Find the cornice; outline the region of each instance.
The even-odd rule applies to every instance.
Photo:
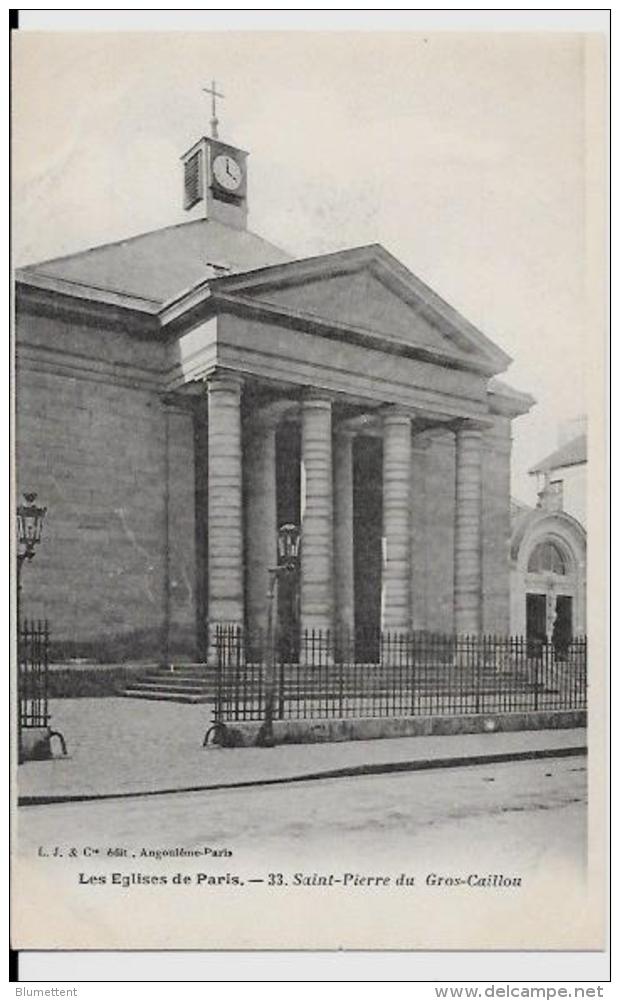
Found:
[[[268,303],[239,293],[231,294],[212,289],[211,302],[219,312],[227,312],[247,318],[260,319],[329,339],[339,339],[350,343],[381,350],[385,353],[418,359],[456,370],[472,371],[488,377],[495,371],[479,359],[461,359],[434,349],[409,343],[386,333],[322,318],[290,307]]]
[[[81,323],[87,326],[105,327],[127,333],[132,336],[152,338],[161,336],[161,326],[155,313],[133,308],[121,303],[94,299],[25,283],[17,281],[15,303],[16,311],[21,310],[32,314]]]
[[[111,362],[72,351],[67,351],[51,345],[32,344],[28,342],[19,342],[16,351],[16,365],[18,369],[43,372],[71,378],[78,376],[82,379],[149,391],[160,391],[162,384],[162,373],[156,369],[148,369],[120,361]]]
[[[66,294],[72,297],[86,299],[90,301],[111,304],[138,310],[152,314],[156,314],[161,306],[161,301],[110,289],[105,287],[45,274],[44,271],[27,271],[23,268],[16,273],[16,284],[54,293]]]

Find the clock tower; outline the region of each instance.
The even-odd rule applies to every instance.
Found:
[[[184,208],[194,218],[204,218],[217,221],[238,229],[245,229],[247,225],[247,152],[222,141],[217,137],[206,137],[202,136],[181,158],[184,172]]]

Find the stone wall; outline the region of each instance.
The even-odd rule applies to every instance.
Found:
[[[33,490],[48,509],[42,542],[32,563],[23,569],[22,615],[49,618],[56,658],[86,657],[110,662],[133,658],[162,659],[167,651],[167,623],[173,622],[172,646],[181,638],[187,648],[187,628],[193,618],[194,571],[184,542],[193,524],[193,470],[191,417],[168,413],[159,392],[160,346],[110,331],[27,314],[21,317],[17,338],[17,491]],[[179,585],[171,595],[166,586],[169,568]],[[168,498],[176,508],[174,516],[168,515]],[[166,481],[170,468],[172,489]]]

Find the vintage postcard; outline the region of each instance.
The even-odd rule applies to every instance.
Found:
[[[606,939],[606,535],[605,402],[606,30],[565,30],[560,19],[555,30],[309,30],[14,31],[12,75],[15,465],[15,571],[13,943],[15,949],[602,950]]]

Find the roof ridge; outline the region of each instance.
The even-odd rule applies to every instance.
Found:
[[[566,465],[576,465],[587,460],[587,432],[582,432],[556,448],[527,471],[531,474]],[[583,440],[585,446],[583,456],[572,454],[576,447]],[[568,461],[564,463],[556,461],[558,457],[564,457],[568,456]]]
[[[85,248],[80,251],[76,251],[69,254],[62,255],[37,261],[27,265],[21,265],[16,269],[20,271],[35,270],[44,265],[57,263],[70,260],[87,255],[96,251],[126,244],[153,234],[167,231],[179,228],[183,226],[194,226],[202,222],[207,222],[206,218],[205,219],[193,220],[148,230],[132,236],[110,241]]]
[[[216,220],[202,219],[195,219],[152,229],[127,237],[95,245],[69,254],[48,258],[25,265],[18,266],[15,271],[22,272],[34,272],[47,265],[70,261],[100,251],[129,244],[136,241],[156,234],[160,234],[187,227],[197,227],[201,225],[213,225],[214,223],[227,229],[236,229]],[[253,237],[266,243],[271,242],[250,230],[237,231],[244,232]],[[289,252],[274,244],[270,244],[285,255]]]

